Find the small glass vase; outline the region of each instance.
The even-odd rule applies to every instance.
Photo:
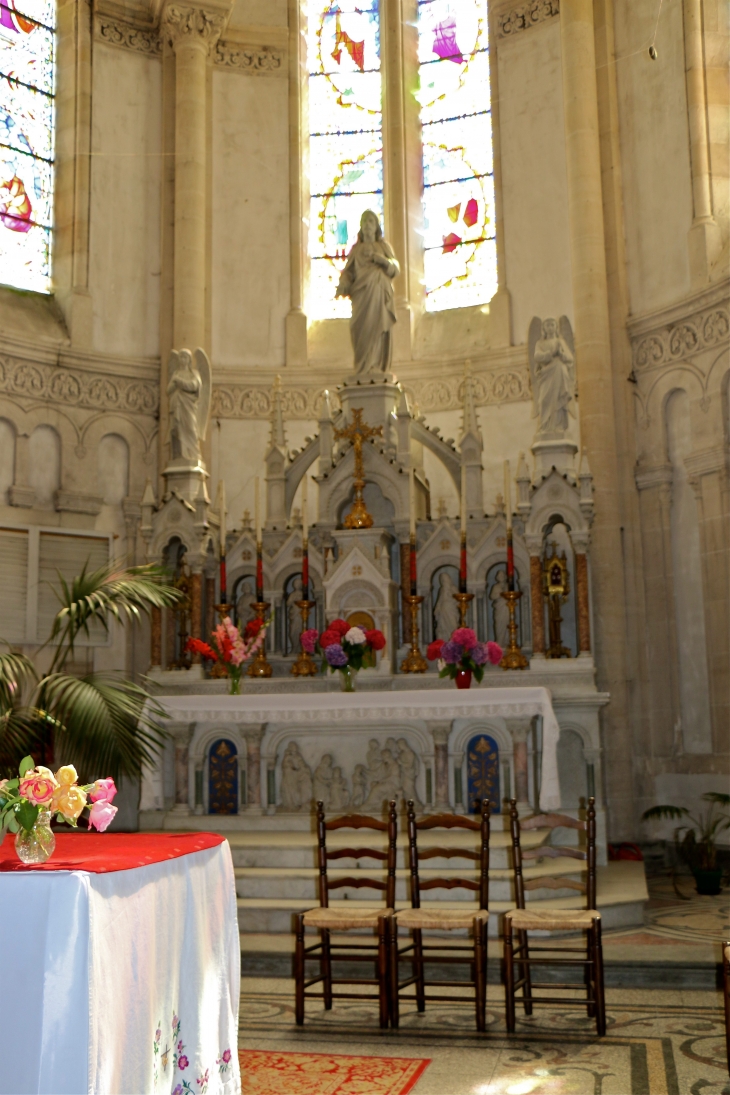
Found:
[[[340,669],[341,690],[344,692],[355,692],[355,683],[357,670],[353,669],[348,665]]]
[[[49,859],[55,849],[55,836],[50,827],[51,812],[47,810],[40,810],[33,828],[29,830],[21,828],[15,838],[15,848],[19,858],[26,865],[44,863]]]
[[[241,692],[241,673],[239,672],[235,674],[229,674],[229,694],[234,695],[239,695]]]

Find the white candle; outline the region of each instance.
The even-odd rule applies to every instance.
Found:
[[[303,541],[307,543],[308,537],[308,474],[305,473],[302,483],[302,515]]]
[[[510,465],[509,460],[504,460],[504,484],[505,504],[507,531],[511,530],[512,526],[511,486]]]
[[[416,533],[416,516],[415,493],[415,482],[414,469],[410,467],[409,472],[409,531],[410,537],[415,537]]]
[[[255,477],[255,532],[257,544],[261,543],[261,525],[260,502],[260,485],[259,477]]]
[[[467,529],[467,517],[466,494],[466,470],[462,466],[461,473],[460,523],[460,529],[462,534],[465,534]]]
[[[218,485],[218,505],[220,521],[220,541],[222,554],[225,554],[226,534],[226,509],[225,488],[224,481],[220,479]]]

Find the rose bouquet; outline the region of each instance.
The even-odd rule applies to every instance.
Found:
[[[56,814],[56,820],[77,827],[78,820],[84,809],[89,808],[89,825],[101,832],[106,830],[118,811],[111,802],[118,791],[112,778],[99,779],[88,785],[79,785],[77,772],[73,765],[63,765],[55,774],[43,765],[35,766],[32,756],[26,756],[20,764],[18,778],[0,780],[0,832],[7,830],[16,834],[15,845],[20,858],[25,862],[44,862],[55,848],[55,838],[50,828],[51,815]]]
[[[500,662],[503,654],[502,648],[495,642],[480,643],[473,629],[461,627],[454,630],[449,641],[437,639],[427,647],[427,656],[430,661],[438,660],[439,676],[444,677],[448,676],[456,680],[457,687],[464,688],[470,687],[472,674],[479,683],[483,680],[484,666],[488,663],[495,665]]]
[[[304,631],[301,636],[302,649],[311,654],[318,652],[322,655],[322,668],[329,666],[331,672],[341,671],[344,691],[354,691],[352,673],[364,668],[375,666],[375,653],[386,646],[386,638],[379,629],[363,629],[358,626],[350,626],[345,620],[335,619],[320,635],[315,628]]]
[[[271,621],[271,617],[265,621],[257,618],[247,623],[242,634],[227,615],[211,634],[212,646],[199,639],[189,637],[184,650],[200,655],[207,660],[219,663],[229,678],[231,694],[238,694],[244,663],[260,649]]]

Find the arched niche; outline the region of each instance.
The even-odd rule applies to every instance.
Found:
[[[219,738],[212,742],[208,751],[208,814],[230,816],[238,813],[239,795],[239,770],[237,745],[229,738]]]
[[[558,772],[562,809],[577,810],[581,804],[581,799],[586,799],[588,792],[586,763],[583,738],[576,730],[562,727],[557,747]]]
[[[232,618],[237,627],[244,627],[251,620],[255,618],[256,613],[252,606],[256,599],[256,583],[255,572],[240,574],[235,580],[229,595],[232,606]]]
[[[118,507],[129,494],[129,471],[130,457],[129,446],[125,438],[116,433],[108,433],[100,439],[97,451],[97,469],[99,492],[102,496],[104,505]]]
[[[484,639],[493,641],[506,648],[509,637],[508,633],[509,613],[507,602],[501,595],[501,591],[507,591],[507,568],[506,561],[491,564],[486,574],[484,591],[485,597]],[[516,612],[517,633],[517,641],[522,647],[523,639],[522,612]],[[515,567],[514,587],[517,592],[522,590],[519,573]]]
[[[14,482],[15,468],[15,430],[11,422],[4,418],[0,418],[0,504],[6,504],[8,499],[8,491]]]
[[[35,504],[42,508],[54,508],[56,493],[60,487],[61,469],[61,444],[59,434],[52,426],[43,424],[34,429],[29,440],[29,484],[35,491]]]
[[[378,528],[390,528],[393,524],[395,517],[395,507],[391,501],[385,497],[379,485],[375,482],[366,482],[363,492],[363,499],[367,509],[373,518],[374,526]],[[354,498],[354,487],[351,487],[346,498],[339,506],[337,512],[337,523],[340,528],[352,506]]]
[[[559,557],[565,556],[568,575],[569,592],[566,600],[560,607],[561,625],[561,645],[569,652],[569,656],[576,657],[578,653],[576,597],[575,556],[571,536],[571,527],[562,512],[550,516],[544,530],[544,543],[541,562],[544,567],[546,559],[553,557],[553,544]],[[550,605],[545,601],[544,605],[546,645],[550,645]]]
[[[453,593],[458,592],[459,586],[459,571],[458,566],[451,564],[443,564],[432,571],[429,583],[429,611],[430,635],[432,640],[439,638],[448,640],[452,631],[459,626],[459,617],[458,604],[453,598]]]

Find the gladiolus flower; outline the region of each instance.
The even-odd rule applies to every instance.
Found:
[[[303,631],[300,638],[302,649],[307,653],[311,655],[315,653],[316,646],[318,638],[318,633],[316,629],[308,629]]]
[[[471,650],[478,642],[477,636],[472,628],[462,627],[454,630],[451,637],[451,641],[461,644],[467,651]]]
[[[386,644],[386,638],[382,631],[378,629],[370,629],[365,631],[366,639],[373,650],[378,651],[382,650]]]
[[[189,638],[185,646],[185,651],[197,654],[208,660],[217,661],[218,657],[215,651],[206,643],[201,640],[193,638]]]
[[[494,665],[499,664],[503,656],[503,650],[500,645],[492,641],[487,641],[488,658],[489,662]]]
[[[258,618],[251,620],[246,624],[244,632],[244,639],[249,640],[257,636],[263,625],[263,621]]]
[[[441,656],[441,652],[444,645],[444,640],[440,639],[437,639],[430,643],[427,649],[427,656],[428,660],[433,661],[439,659]]]
[[[359,626],[353,626],[344,634],[344,640],[354,645],[364,645],[367,641],[365,632]]]
[[[100,832],[104,832],[108,828],[117,812],[117,808],[105,799],[94,802],[90,810],[89,824]]]
[[[52,812],[62,814],[66,819],[73,820],[77,819],[87,804],[87,794],[81,787],[62,784],[54,792],[51,805]]]
[[[110,777],[96,780],[93,788],[89,794],[89,796],[93,802],[102,800],[111,802],[117,793],[117,789],[113,778]]]
[[[53,773],[47,768],[43,766],[39,766],[27,772],[25,776],[19,781],[19,795],[35,805],[42,806],[50,802],[58,785]]]
[[[334,629],[329,628],[321,634],[319,641],[320,647],[324,650],[333,644],[340,644],[340,633]]]

